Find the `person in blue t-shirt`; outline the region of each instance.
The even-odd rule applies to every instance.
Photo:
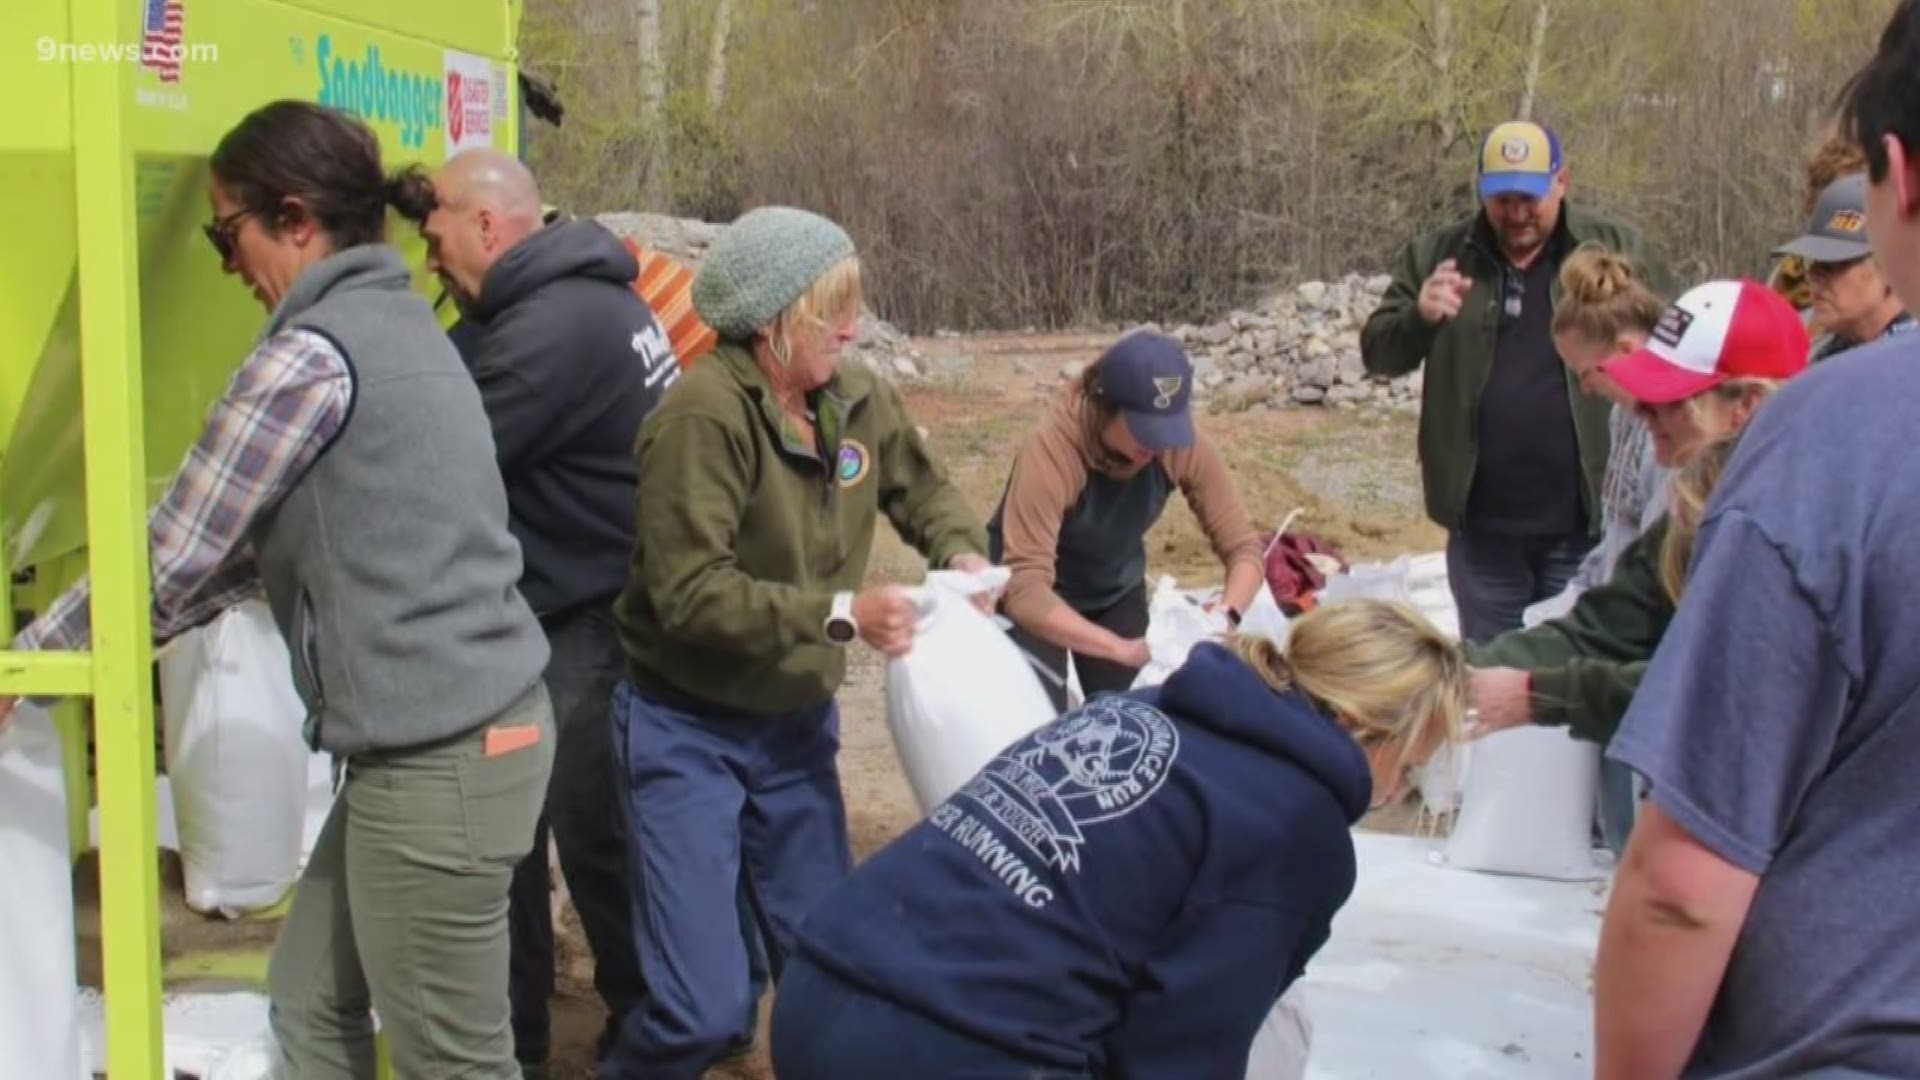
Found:
[[[1365,600],[1333,604],[1301,617],[1285,650],[1256,636],[1200,645],[1162,687],[1097,697],[1007,748],[962,789],[826,896],[804,923],[772,1017],[773,1066],[782,1080],[938,1077],[1242,1078],[1259,1023],[1328,937],[1330,920],[1352,891],[1356,869],[1350,826],[1368,810],[1373,793],[1397,794],[1408,768],[1459,737],[1468,673],[1460,648],[1407,606]]]
[[[1600,941],[1595,1012],[1596,1078],[1920,1077],[1920,920],[1913,784],[1920,770],[1920,614],[1913,597],[1920,566],[1920,476],[1902,457],[1920,426],[1920,336],[1908,332],[1823,362],[1782,389],[1755,415],[1704,513],[1682,600],[1608,753],[1647,778],[1652,787],[1613,885]],[[1920,302],[1920,0],[1902,0],[1872,60],[1851,82],[1839,125],[1867,156],[1866,229],[1881,274],[1910,310]]]

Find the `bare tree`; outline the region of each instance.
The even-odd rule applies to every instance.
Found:
[[[1550,0],[1538,0],[1527,56],[1524,86],[1517,115],[1521,119],[1532,120],[1535,102],[1540,79],[1541,67],[1548,27],[1552,16],[1552,6]]]
[[[729,38],[732,30],[733,0],[716,0],[709,44],[706,92],[706,101],[709,112],[717,114],[724,106]]]

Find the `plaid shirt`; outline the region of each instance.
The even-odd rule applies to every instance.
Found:
[[[327,338],[304,330],[285,330],[260,345],[246,360],[212,409],[202,433],[149,518],[152,588],[152,627],[155,640],[162,643],[260,591],[259,572],[247,534],[254,521],[295,485],[345,424],[353,394],[350,368]],[[90,582],[83,577],[14,640],[18,650],[85,649],[90,641]]]

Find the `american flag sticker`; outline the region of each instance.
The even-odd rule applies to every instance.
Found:
[[[141,67],[157,73],[163,84],[180,82],[183,47],[184,0],[144,0],[143,31],[141,53]]]

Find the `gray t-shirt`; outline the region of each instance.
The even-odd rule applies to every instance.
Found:
[[[1920,430],[1920,335],[1854,350],[1799,377],[1759,410],[1709,507],[1687,590],[1609,753],[1648,778],[1654,802],[1700,843],[1762,879],[1687,1076],[1920,1076],[1920,613],[1920,470],[1905,463],[1904,450]]]

